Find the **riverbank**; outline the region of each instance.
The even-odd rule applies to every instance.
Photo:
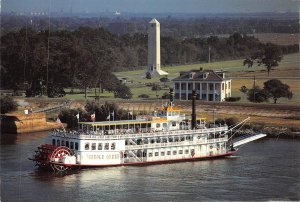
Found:
[[[1,115],[1,132],[4,133],[11,133],[15,134],[24,133],[29,133],[34,132],[45,131],[61,127],[61,125],[60,125],[55,122],[48,122],[46,119],[46,114],[44,113],[32,113],[28,114],[20,113],[11,113],[9,114]]]
[[[222,102],[212,102],[196,101],[197,117],[206,117],[207,122],[213,122],[213,120],[231,118],[240,121],[250,116],[249,124],[245,127],[253,129],[254,132],[261,132],[266,133],[269,137],[284,138],[300,138],[300,106],[295,105],[275,104],[240,103]],[[109,102],[115,102],[120,109],[127,110],[135,114],[142,113],[146,114],[154,111],[159,107],[167,100],[112,100]],[[67,101],[60,99],[32,99],[24,99],[28,104],[28,106],[32,106],[34,111],[60,104]],[[191,114],[191,101],[177,101],[176,99],[175,104],[182,109],[182,113]],[[87,101],[79,101],[73,100],[68,106],[68,108],[75,109],[79,108],[83,109]],[[46,115],[52,119],[60,112],[56,112],[56,114]],[[99,103],[104,104],[105,100],[100,100]],[[24,107],[20,107],[20,111],[24,109]]]

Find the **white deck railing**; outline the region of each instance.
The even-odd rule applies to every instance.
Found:
[[[143,133],[129,133],[113,135],[105,135],[98,133],[94,132],[89,134],[82,132],[83,133],[75,132],[52,132],[51,134],[52,136],[69,138],[73,138],[87,140],[95,139],[100,140],[117,140],[135,138],[145,138],[158,137],[165,136],[163,137],[173,136],[190,135],[194,134],[211,133],[226,131],[229,129],[226,125],[225,127],[209,128],[205,129],[187,130],[167,131],[162,131]]]
[[[158,148],[164,147],[179,146],[189,146],[202,144],[213,143],[225,142],[229,139],[226,137],[222,138],[212,139],[207,140],[203,140],[187,141],[177,142],[159,143],[150,144],[136,145],[129,145],[125,146],[125,149],[128,150],[137,150],[141,149]]]

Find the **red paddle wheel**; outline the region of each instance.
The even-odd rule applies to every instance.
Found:
[[[52,168],[55,171],[64,171],[70,168],[62,164],[62,160],[64,156],[70,156],[74,155],[74,152],[67,147],[63,146],[55,146],[47,144],[45,144],[38,147],[38,150],[35,151],[35,155],[34,156],[31,160],[35,162],[37,167],[41,169],[48,169]]]

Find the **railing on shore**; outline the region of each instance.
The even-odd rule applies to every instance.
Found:
[[[190,135],[194,134],[211,133],[226,132],[228,129],[227,125],[223,127],[211,128],[204,129],[188,130],[167,131],[152,132],[142,133],[134,133],[130,134],[130,133],[115,135],[105,135],[95,132],[88,133],[72,132],[56,132],[56,131],[51,133],[52,136],[68,138],[75,138],[85,140],[97,139],[98,140],[118,140],[134,138],[146,138],[168,136],[173,136]]]

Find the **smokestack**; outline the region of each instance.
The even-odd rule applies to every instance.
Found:
[[[192,93],[192,111],[191,118],[192,116],[191,124],[191,128],[192,130],[196,129],[196,115],[195,102],[197,94],[196,95],[196,90],[193,90]]]
[[[170,88],[169,96],[170,102],[171,105],[174,100],[174,89],[172,88]]]

